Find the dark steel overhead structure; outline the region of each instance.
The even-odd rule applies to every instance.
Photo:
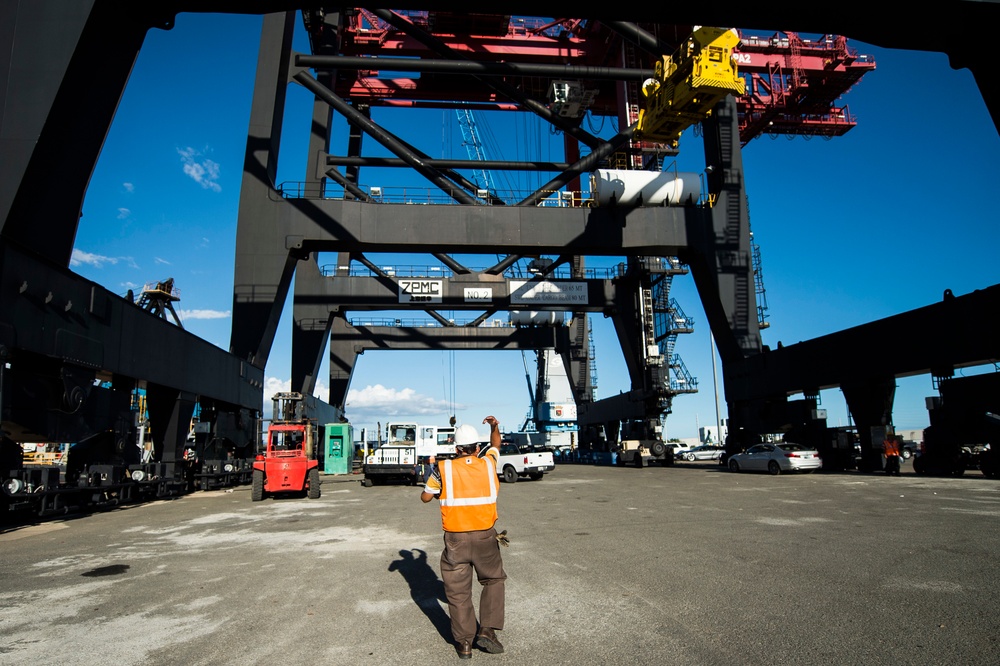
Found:
[[[219,433],[246,448],[254,437],[252,421],[262,407],[263,374],[285,299],[296,285],[295,381],[307,388],[329,335],[353,348],[337,352],[340,385],[345,392],[353,353],[378,345],[443,344],[414,330],[350,330],[339,314],[344,304],[315,300],[326,293],[315,281],[292,279],[320,251],[359,261],[366,252],[478,253],[517,256],[677,256],[689,265],[721,355],[732,429],[748,434],[794,422],[810,428],[809,404],[788,404],[788,395],[847,383],[859,412],[878,418],[892,376],[929,372],[942,377],[955,368],[1000,359],[1000,340],[994,324],[983,324],[982,312],[997,312],[1000,296],[995,286],[905,314],[905,330],[892,318],[782,349],[765,350],[759,336],[737,125],[733,105],[724,102],[704,125],[708,184],[715,206],[562,208],[539,207],[540,192],[512,205],[487,205],[451,170],[462,167],[427,159],[414,148],[385,136],[399,160],[420,170],[458,205],[406,206],[377,203],[358,186],[363,131],[378,134],[367,113],[338,97],[334,74],[310,75],[296,65],[290,42],[298,8],[310,23],[315,57],[339,56],[340,20],[355,9],[331,10],[321,3],[281,1],[173,0],[127,3],[116,0],[43,0],[0,4],[0,262],[0,356],[6,364],[0,386],[0,417],[7,433],[70,442],[107,434],[106,455],[113,455],[130,390],[146,387],[163,462],[179,461],[193,404],[212,405]],[[68,270],[86,187],[144,37],[151,28],[169,29],[181,12],[265,13],[240,202],[231,349],[219,350]],[[947,53],[953,65],[971,69],[995,123],[1000,119],[995,72],[985,40],[957,39],[971,25],[994,25],[1000,9],[995,2],[936,2],[934,12],[906,12],[883,24],[851,12],[827,16],[786,2],[743,8],[654,5],[603,7],[593,20],[620,35],[634,25],[779,25],[789,30],[836,33],[890,48],[916,48]],[[286,86],[292,78],[316,94],[306,196],[286,199],[275,182]],[[550,186],[565,184],[629,141],[627,130],[611,143],[596,138],[483,67],[472,76],[510,104],[536,113],[591,150],[584,160],[571,153]],[[355,127],[341,180],[349,195],[339,200],[324,198],[327,169],[340,158],[329,155],[330,105],[349,114]],[[443,59],[465,61],[432,36],[383,8],[371,10]],[[581,11],[579,2],[517,3],[498,5],[499,14],[571,16]],[[356,306],[380,307],[386,275],[370,278],[376,286],[355,288],[346,276],[332,275],[333,295],[365,293]],[[450,345],[567,345],[579,353],[579,341],[502,338],[474,341],[485,334],[465,332]],[[614,286],[614,311],[630,311],[625,295],[643,276],[638,272]],[[595,404],[596,420],[616,418],[632,406]],[[642,380],[627,393],[632,404],[656,400]],[[500,273],[470,272],[469,277],[502,291]],[[943,311],[953,321],[979,322],[942,331],[933,326]],[[466,11],[466,4],[437,2],[433,12]],[[923,344],[924,330],[939,331],[935,346]],[[490,300],[486,314],[508,306],[501,300]],[[846,377],[845,358],[857,360]]]

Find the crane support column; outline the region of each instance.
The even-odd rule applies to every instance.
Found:
[[[167,463],[169,470],[172,463],[175,480],[184,460],[184,449],[191,420],[198,397],[191,393],[175,390],[164,386],[149,384],[147,388],[148,407],[151,433],[155,444],[158,448],[157,462]]]
[[[230,352],[260,368],[265,368],[298,258],[295,254],[295,239],[289,239],[279,219],[279,210],[267,203],[280,198],[274,189],[293,32],[296,12],[266,15],[263,24],[239,203],[234,280],[233,315]]]
[[[892,424],[892,410],[896,385],[894,376],[861,383],[845,382],[840,385],[857,428],[861,451],[860,471],[875,471],[883,469],[882,456],[882,440],[874,441],[873,431],[883,430]]]
[[[727,396],[734,367],[746,358],[760,354],[763,348],[757,313],[750,231],[735,99],[730,96],[715,106],[712,115],[703,122],[707,188],[716,199],[711,211],[711,225],[694,229],[690,249],[679,256],[689,265],[721,358]],[[749,416],[755,412],[752,406],[736,404],[730,398],[731,433],[759,431],[759,426],[751,422],[740,423],[733,415]]]
[[[313,395],[323,355],[329,339],[334,317],[339,310],[339,303],[335,301],[319,302],[311,297],[318,293],[318,285],[324,280],[338,280],[337,276],[327,278],[321,274],[314,257],[300,263],[297,269],[294,289],[291,369],[291,390],[307,395]],[[338,275],[340,266],[349,266],[349,253],[337,253]]]

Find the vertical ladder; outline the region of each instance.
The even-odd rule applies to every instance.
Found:
[[[596,394],[598,383],[598,379],[596,361],[596,350],[594,342],[592,327],[592,322],[588,319],[587,325],[589,342],[588,343],[588,357],[590,369],[590,385],[591,399]]]
[[[747,208],[748,226],[750,238],[752,268],[757,308],[757,314],[759,329],[769,328],[769,324],[766,320],[768,316],[766,312],[768,308],[766,300],[766,292],[763,281],[762,266],[760,247],[756,242],[752,229],[750,227],[750,210],[749,201],[747,197]]]
[[[631,78],[624,82],[626,116],[627,120],[627,126],[631,126],[639,119],[639,102],[640,94],[638,83]],[[635,45],[627,40],[623,40],[623,67],[628,68],[639,68]],[[641,154],[637,152],[630,157],[629,169],[643,169]]]
[[[652,287],[641,287],[641,303],[640,307],[641,325],[643,333],[644,355],[648,364],[650,364],[650,350],[655,347],[658,349],[656,341]],[[661,359],[658,350],[655,356],[657,360]]]

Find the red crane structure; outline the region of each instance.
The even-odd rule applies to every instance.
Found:
[[[776,134],[830,137],[843,135],[857,123],[846,106],[836,106],[838,100],[868,72],[876,68],[872,56],[860,55],[848,47],[846,37],[825,35],[815,39],[804,39],[794,32],[778,33],[766,39],[742,34],[736,64],[747,80],[746,93],[738,99],[739,125],[742,145],[763,134]]]
[[[430,37],[420,41],[381,15],[365,9],[353,9],[345,30],[331,43],[329,35],[322,35],[323,20],[313,20],[313,53],[336,55],[337,73],[332,90],[357,106],[449,108],[464,107],[476,110],[533,110],[498,93],[498,86],[519,91],[523,100],[548,100],[548,109],[572,127],[589,111],[592,115],[617,117],[622,128],[638,119],[642,84],[652,76],[657,55],[673,53],[691,35],[693,26],[656,24],[623,24],[576,18],[550,20],[501,14],[459,14],[431,11],[398,11],[394,15],[423,28]],[[733,56],[746,84],[746,94],[736,97],[742,145],[761,135],[841,136],[857,124],[845,105],[838,107],[838,100],[868,72],[875,68],[875,59],[849,48],[846,37],[825,35],[811,40],[792,32],[779,32],[768,38],[742,34]],[[650,149],[641,142],[633,142],[632,150]],[[481,78],[456,77],[456,75],[483,73]],[[314,65],[315,58],[306,57],[299,64]]]

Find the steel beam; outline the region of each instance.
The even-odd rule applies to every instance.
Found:
[[[654,70],[629,68],[506,62],[481,62],[468,60],[399,58],[378,56],[373,57],[304,55],[297,55],[295,61],[297,65],[319,70],[328,69],[352,69],[427,72],[484,76],[527,76],[603,80],[634,80],[640,83],[654,75]]]
[[[148,381],[246,408],[259,409],[264,373],[206,341],[144,310],[133,303],[65,269],[50,264],[7,243],[0,243],[0,341],[13,355],[23,351],[89,370]]]
[[[730,96],[716,106],[711,116],[703,122],[703,130],[708,190],[717,198],[711,209],[711,222],[696,229],[691,239],[693,252],[676,253],[689,265],[723,364],[758,354],[762,349],[754,285],[751,240],[735,100]]]
[[[353,326],[340,315],[334,318],[330,341],[330,388],[329,403],[337,408],[346,409],[346,399],[357,357],[367,350],[514,350],[563,349],[568,343],[568,330],[564,327],[542,327],[526,328],[504,327],[433,327]]]
[[[585,132],[567,120],[554,113],[541,103],[525,95],[513,86],[487,78],[483,83],[546,120],[556,127],[572,136],[582,143],[596,150],[603,143],[599,139]],[[465,59],[465,56],[453,50],[441,41],[402,17],[387,9],[377,9],[373,12],[382,19],[413,37],[438,54],[457,59]]]
[[[270,251],[284,255],[286,246],[307,252],[322,251],[495,254],[500,247],[508,252],[531,256],[540,254],[561,255],[620,256],[630,254],[660,256],[673,256],[696,251],[691,240],[705,236],[699,227],[708,224],[709,210],[698,206],[641,208],[610,207],[586,208],[527,206],[489,206],[370,204],[354,201],[295,199],[272,201],[265,197],[255,202],[262,215],[281,222],[271,235]]]
[[[62,267],[69,266],[87,186],[133,65],[156,10],[145,6],[128,12],[109,1],[71,2],[43,0],[31,3],[2,3],[0,37],[1,78],[0,99],[0,231],[3,237]]]
[[[274,191],[295,13],[267,15],[264,19],[245,156],[238,217],[234,277],[233,318],[230,351],[260,369],[265,367],[299,256],[285,248],[285,241],[274,210],[262,210],[259,203],[276,197]],[[275,253],[274,247],[284,250]]]
[[[818,390],[834,388],[846,383],[877,381],[887,376],[903,377],[979,365],[1000,359],[1000,326],[983,314],[1000,311],[1000,284],[959,296],[948,296],[941,302],[828,335],[771,350],[725,365],[727,400],[742,400],[770,396],[787,396],[809,388]],[[934,331],[933,341],[927,337],[927,331]]]
[[[314,377],[335,316],[345,316],[348,311],[396,310],[408,308],[400,303],[402,291],[400,279],[386,275],[370,277],[349,276],[340,271],[330,276],[323,276],[314,261],[300,262],[296,275],[292,351],[292,386],[306,385]],[[428,309],[479,311],[484,309],[509,311],[522,309],[566,311],[572,309],[577,320],[583,312],[610,312],[619,308],[615,285],[611,280],[590,279],[552,280],[558,282],[586,284],[587,292],[586,303],[566,303],[556,304],[511,302],[512,287],[509,280],[501,276],[469,272],[449,278],[427,278],[441,283],[441,302],[425,305],[432,317],[437,313]],[[586,365],[585,372],[575,365],[566,367],[576,376],[585,376],[587,390],[578,389],[584,399],[589,399],[589,362],[585,334],[576,346],[582,345],[582,356],[571,343],[564,352],[565,357]],[[488,288],[491,294],[490,301],[466,301],[466,288],[481,290]],[[471,329],[451,326],[452,335]],[[574,325],[587,327],[584,319]]]
[[[398,310],[408,308],[401,283],[420,281],[439,283],[442,290],[434,302],[416,303],[416,307],[423,309],[430,308],[438,310],[479,311],[484,309],[513,310],[608,312],[618,304],[615,281],[594,278],[564,279],[535,278],[533,282],[547,282],[555,284],[586,284],[586,300],[556,300],[550,301],[519,299],[510,279],[500,275],[490,275],[485,272],[474,272],[448,277],[419,277],[322,275],[314,260],[299,263],[296,275],[296,306],[319,304],[337,311]],[[466,293],[466,289],[489,290],[489,297],[478,296],[474,301]]]
[[[572,164],[565,162],[522,161],[442,159],[430,158],[424,161],[430,166],[438,168],[531,171],[564,171],[570,168]],[[346,157],[331,155],[326,155],[326,164],[330,166],[337,166],[360,167],[364,166],[397,168],[410,166],[406,161],[398,158],[370,157]]]

